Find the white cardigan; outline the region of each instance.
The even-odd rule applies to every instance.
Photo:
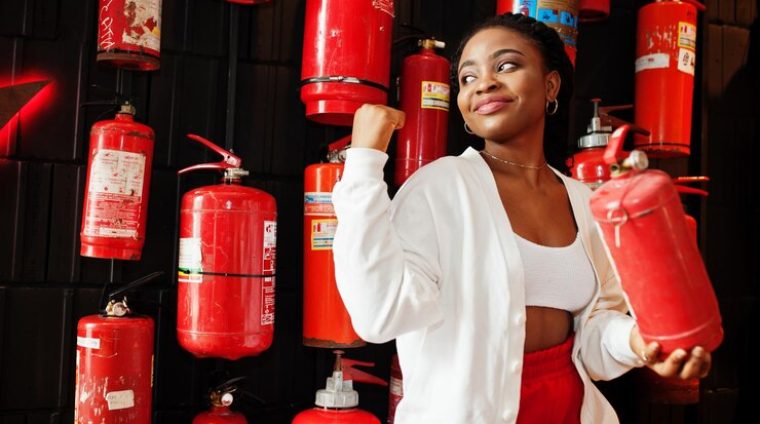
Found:
[[[498,193],[491,170],[477,151],[469,148],[459,157],[444,157],[418,170],[390,202],[383,178],[383,167],[389,156],[373,149],[350,148],[347,155],[343,177],[333,190],[333,201],[339,222],[333,245],[338,288],[358,334],[368,342],[381,343],[396,338],[399,359],[403,374],[403,399],[396,412],[397,424],[476,424],[515,423],[518,413],[525,334],[525,292],[522,262],[513,232]],[[584,248],[594,267],[598,287],[591,303],[574,318],[575,344],[571,355],[585,386],[581,418],[582,423],[617,423],[616,413],[590,380],[612,379],[641,364],[629,345],[629,334],[635,320],[626,314],[628,307],[600,239],[588,205],[590,190],[582,183],[560,175],[567,189]]]

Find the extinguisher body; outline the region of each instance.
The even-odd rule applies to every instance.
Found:
[[[570,168],[572,177],[582,182],[588,186],[593,190],[597,188],[602,184],[610,179],[610,174],[609,167],[604,161],[603,156],[605,147],[596,147],[580,150],[573,155]]]
[[[693,235],[687,227],[684,211],[670,176],[660,170],[630,171],[603,184],[591,197],[592,212],[601,229],[605,243],[637,320],[642,337],[648,342],[655,341],[661,345],[663,356],[679,348],[687,349],[699,345],[710,351],[715,350],[722,340],[723,334],[717,301]]]
[[[128,69],[135,70],[149,71],[158,69],[160,65],[161,12],[162,0],[100,0],[99,5],[97,51],[97,61]]]
[[[357,347],[365,345],[364,341],[355,333],[350,318],[337,289],[333,259],[332,243],[337,225],[337,219],[332,203],[332,189],[343,173],[343,163],[322,163],[308,166],[305,171],[304,216],[304,284],[303,315],[303,345],[326,348]]]
[[[212,406],[211,410],[200,413],[194,418],[192,424],[247,424],[247,420],[243,414],[232,411],[228,406]]]
[[[565,45],[565,51],[574,65],[577,52],[577,45],[578,21],[579,11],[578,0],[497,0],[496,5],[496,14],[500,15],[508,12],[517,13],[532,17],[537,20],[556,30]]]
[[[274,318],[276,231],[276,207],[274,198],[268,193],[233,182],[194,189],[182,196],[180,216],[180,249],[178,269],[178,305],[177,334],[180,345],[197,357],[217,357],[233,360],[246,356],[258,355],[270,346],[273,338]]]
[[[400,80],[400,106],[406,117],[404,126],[398,131],[397,140],[394,181],[397,187],[402,185],[410,175],[422,166],[446,154],[449,105],[450,101],[449,76],[450,61],[436,54],[433,49],[433,40],[424,40],[421,50],[417,53],[406,57],[403,62]]]
[[[351,2],[349,7],[345,2],[337,0],[307,0],[303,47],[301,99],[305,104],[307,118],[323,124],[351,126],[354,113],[363,103],[386,104],[390,72],[390,55],[394,10],[394,0],[363,1]]]
[[[651,157],[670,157],[687,156],[690,152],[691,122],[694,79],[696,56],[697,22],[697,9],[693,4],[677,1],[657,1],[644,6],[639,10],[636,49],[635,80],[635,124],[650,130],[650,136],[636,135],[634,142],[637,149],[645,151]]]
[[[84,424],[105,422],[112,423],[147,424],[151,422],[151,416],[154,332],[154,323],[151,318],[140,316],[118,317],[108,317],[97,315],[90,315],[80,319],[77,328],[75,410],[75,423]]]
[[[390,372],[388,417],[387,424],[393,424],[395,420],[395,413],[398,405],[403,398],[403,378],[397,354],[394,354],[392,358]]]
[[[118,113],[114,120],[101,121],[94,124],[91,130],[86,184],[81,233],[81,247],[80,252],[82,256],[108,259],[139,260],[145,240],[147,214],[154,141],[154,134],[151,128],[134,121],[130,113]]]
[[[292,424],[380,424],[380,420],[370,413],[357,408],[343,409],[333,409],[316,407],[309,410],[303,411],[294,417]]]

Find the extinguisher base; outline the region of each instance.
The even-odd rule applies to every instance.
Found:
[[[82,243],[80,251],[80,256],[103,259],[113,259],[138,261],[141,257],[141,248],[116,248]]]
[[[145,54],[116,51],[106,51],[97,54],[96,61],[120,68],[131,70],[144,71],[152,71],[160,69],[160,63],[159,59]]]
[[[322,348],[351,348],[362,347],[366,345],[365,341],[360,339],[348,341],[340,341],[311,338],[303,337],[302,342],[303,346]]]

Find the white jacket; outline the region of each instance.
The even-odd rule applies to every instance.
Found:
[[[375,149],[348,149],[343,178],[334,188],[333,201],[339,222],[333,245],[337,284],[357,333],[368,342],[381,343],[396,338],[399,359],[403,374],[403,397],[395,416],[397,424],[487,424],[516,422],[519,404],[525,333],[525,294],[522,262],[510,223],[500,199],[491,170],[477,151],[469,147],[460,157],[444,157],[418,170],[390,202],[382,171],[388,155]],[[567,189],[584,248],[593,265],[598,287],[590,304],[574,318],[575,342],[572,355],[585,387],[581,417],[583,423],[617,423],[616,413],[590,380],[615,378],[641,363],[630,348],[628,339],[634,320],[626,314],[627,308],[619,283],[608,260],[589,209],[590,190],[581,183],[561,175]]]

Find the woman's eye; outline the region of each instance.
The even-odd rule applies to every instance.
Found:
[[[511,62],[505,62],[498,65],[497,69],[499,72],[503,72],[513,70],[517,65]]]
[[[467,84],[473,81],[476,78],[472,75],[465,75],[460,78],[460,83],[464,85],[465,84]]]

